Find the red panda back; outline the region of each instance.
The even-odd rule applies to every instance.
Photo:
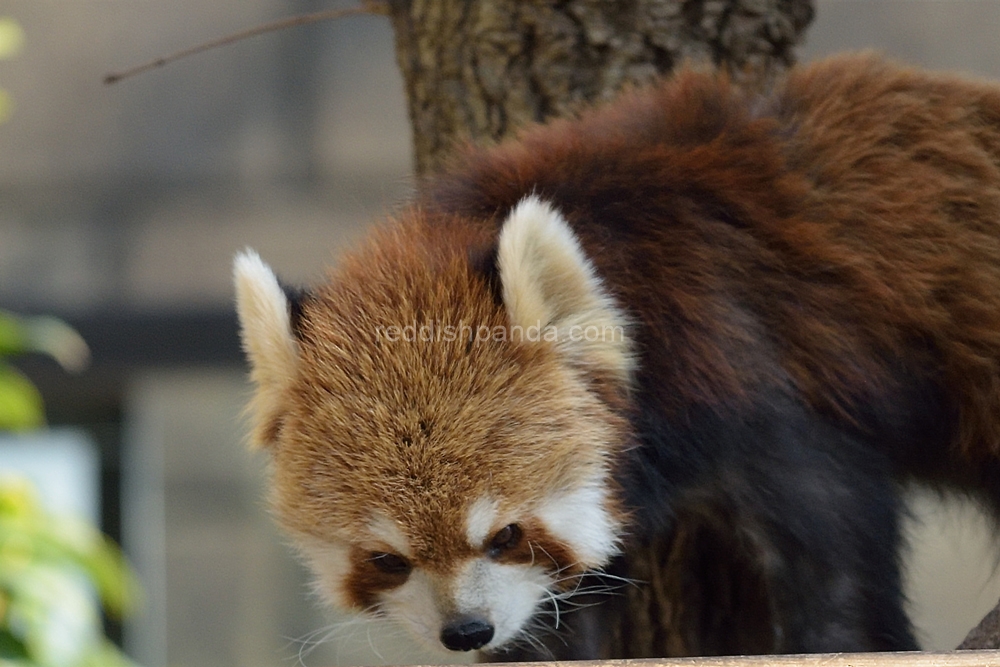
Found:
[[[526,192],[537,192],[562,208],[612,290],[638,315],[646,372],[676,390],[663,407],[732,402],[759,384],[791,382],[819,411],[851,421],[861,405],[893,390],[901,364],[911,374],[942,382],[960,414],[956,445],[971,460],[1000,453],[1000,88],[898,67],[873,56],[848,56],[795,70],[768,94],[738,89],[720,74],[687,70],[651,90],[632,93],[610,106],[524,133],[522,139],[485,152],[471,151],[431,184],[423,196],[429,206],[483,219],[502,215]],[[761,357],[761,337],[771,349]]]

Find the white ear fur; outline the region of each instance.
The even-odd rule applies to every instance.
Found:
[[[289,302],[275,275],[254,251],[249,249],[237,255],[234,264],[234,274],[237,310],[240,323],[243,346],[251,366],[251,378],[256,386],[256,394],[248,407],[254,420],[253,443],[257,445],[269,445],[274,426],[283,411],[283,397],[296,371],[298,348],[291,329]]]
[[[592,264],[585,255],[576,236],[559,211],[535,195],[529,195],[515,206],[504,223],[499,236],[498,265],[505,303],[512,325],[521,327],[525,331],[534,326],[540,337],[548,339],[548,332],[553,332],[558,346],[575,362],[585,366],[611,372],[626,382],[630,379],[634,364],[626,334],[627,318],[607,293]]]

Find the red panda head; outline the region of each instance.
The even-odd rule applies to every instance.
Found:
[[[403,221],[376,234],[358,252],[343,259],[326,282],[292,306],[270,269],[251,251],[237,257],[235,269],[238,309],[256,391],[251,407],[255,443],[272,452],[273,508],[315,571],[322,594],[338,606],[383,613],[403,622],[419,637],[454,650],[496,649],[523,636],[540,605],[571,586],[581,572],[604,566],[618,550],[625,517],[611,472],[628,436],[623,417],[608,396],[626,389],[632,368],[625,318],[606,292],[570,227],[556,209],[531,196],[514,208],[497,235],[484,224],[460,220],[427,221],[420,210],[411,211]],[[495,247],[497,286],[476,269],[476,259]]]

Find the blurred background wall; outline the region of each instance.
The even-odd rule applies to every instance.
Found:
[[[19,59],[0,62],[0,84],[15,100],[13,116],[0,127],[0,308],[58,314],[73,323],[93,346],[94,364],[84,375],[70,377],[43,359],[26,359],[22,365],[47,397],[51,423],[85,428],[100,450],[103,528],[124,542],[148,589],[145,613],[122,630],[128,651],[147,666],[199,667],[411,663],[434,660],[413,650],[393,628],[374,628],[319,611],[305,575],[268,519],[263,496],[265,460],[245,450],[241,408],[248,394],[231,305],[230,266],[235,251],[255,247],[287,282],[308,282],[374,220],[405,198],[409,190],[410,138],[388,20],[377,17],[352,18],[250,39],[105,88],[100,81],[106,73],[273,18],[339,6],[310,0],[5,0],[0,9],[23,25],[28,40]],[[913,63],[1000,79],[1000,0],[817,0],[817,16],[801,52],[803,61],[845,49],[874,48]],[[952,648],[1000,596],[983,523],[964,506],[916,496],[910,574],[914,613],[927,648]]]

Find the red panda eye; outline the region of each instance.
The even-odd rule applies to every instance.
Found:
[[[495,558],[502,554],[502,552],[509,550],[517,546],[522,536],[522,532],[520,528],[517,524],[509,524],[496,533],[491,540],[487,552],[490,557]]]
[[[398,575],[408,575],[411,569],[411,564],[404,558],[395,554],[384,552],[373,552],[367,560],[377,569],[384,573]]]

